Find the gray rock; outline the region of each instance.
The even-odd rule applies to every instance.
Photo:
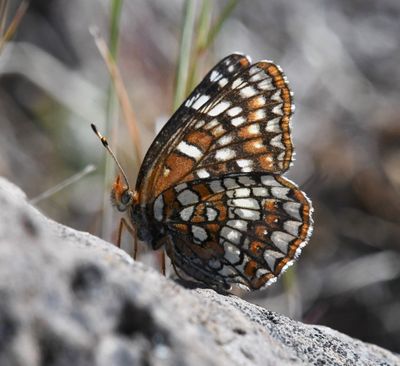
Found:
[[[95,365],[106,366],[151,365],[400,365],[400,357],[382,348],[356,340],[326,327],[303,324],[249,303],[235,296],[225,296],[208,289],[186,289],[149,268],[131,259],[126,253],[94,236],[65,227],[48,219],[27,203],[24,193],[4,179],[0,179],[0,365],[46,365],[68,366]]]

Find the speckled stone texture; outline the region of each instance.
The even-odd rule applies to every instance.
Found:
[[[186,289],[132,259],[121,250],[87,233],[79,232],[49,220],[27,203],[24,193],[4,179],[0,179],[0,366],[18,365],[71,366],[91,365],[110,366],[147,365],[365,365],[400,365],[400,357],[379,347],[361,342],[326,327],[306,325],[246,302],[234,296],[224,296],[207,289]]]

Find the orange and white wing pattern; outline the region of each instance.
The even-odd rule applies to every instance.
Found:
[[[234,54],[221,61],[209,74],[170,120],[153,143],[158,149],[150,149],[138,178],[137,189],[142,195],[141,201],[148,202],[164,190],[181,182],[223,175],[230,173],[243,173],[260,172],[281,174],[288,169],[292,160],[293,148],[291,140],[289,122],[294,108],[291,93],[285,77],[279,67],[269,61],[261,61],[252,65],[244,56]]]
[[[306,244],[312,232],[311,203],[304,193],[299,190],[295,184],[278,175],[255,173],[250,175],[228,175],[222,178],[211,178],[182,183],[165,191],[157,197],[152,207],[155,218],[167,228],[167,252],[175,266],[187,276],[216,288],[227,289],[235,283],[251,290],[260,289],[272,283],[296,258]]]
[[[312,233],[312,203],[296,185],[281,176],[291,165],[293,154],[290,126],[290,119],[293,112],[292,95],[287,81],[280,68],[270,61],[262,61],[252,64],[245,55],[233,54],[220,61],[205,77],[157,136],[146,155],[138,176],[135,194],[136,200],[131,211],[131,219],[137,226],[138,237],[147,242],[155,249],[165,245],[167,253],[178,272],[215,288],[228,288],[234,283],[250,289],[259,289],[271,283],[295,260]]]
[[[140,169],[136,184],[136,191],[141,193],[141,202],[146,202],[156,197],[162,190],[179,182],[181,177],[185,174],[193,167],[192,159],[178,153],[178,157],[173,153],[176,148],[180,148],[184,145],[183,141],[186,133],[190,133],[192,126],[200,115],[197,111],[201,106],[205,104],[206,99],[211,101],[218,98],[228,81],[251,65],[248,56],[236,53],[226,57],[213,67],[180,107],[176,111],[157,136],[148,150]]]

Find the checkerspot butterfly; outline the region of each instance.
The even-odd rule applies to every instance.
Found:
[[[134,191],[130,189],[126,178],[117,178],[112,190],[112,200],[120,211],[128,210],[130,219],[136,228],[139,239],[146,242],[154,249],[164,246],[177,274],[219,289],[227,289],[235,284],[252,290],[259,289],[273,282],[293,262],[307,242],[312,232],[311,202],[297,186],[281,175],[291,166],[293,152],[289,123],[294,108],[288,83],[280,68],[270,61],[260,61],[252,65],[248,57],[240,54],[232,54],[223,59],[210,71],[158,134],[148,151],[141,166]]]

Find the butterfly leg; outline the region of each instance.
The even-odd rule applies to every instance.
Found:
[[[133,259],[136,260],[138,251],[137,238],[136,230],[130,225],[127,222],[124,218],[121,218],[118,231],[117,241],[116,245],[119,249],[121,246],[122,232],[124,227],[126,228],[132,237],[134,241],[133,255]]]
[[[161,271],[164,276],[166,275],[166,263],[165,252],[166,251],[162,250],[160,255],[161,267]]]

